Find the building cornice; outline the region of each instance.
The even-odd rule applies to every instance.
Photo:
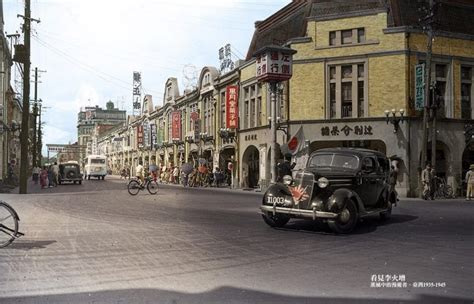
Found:
[[[402,26],[398,27],[390,27],[383,30],[383,33],[386,34],[407,33],[411,33],[424,34],[424,33],[421,29],[412,27],[410,26]],[[439,37],[443,37],[456,39],[469,40],[471,41],[474,40],[474,35],[465,34],[461,33],[457,33],[445,31],[435,31],[434,34]]]

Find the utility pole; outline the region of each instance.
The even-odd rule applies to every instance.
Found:
[[[428,11],[426,17],[421,20],[424,23],[423,28],[426,33],[427,31],[427,48],[425,70],[425,92],[423,118],[423,126],[422,124],[423,132],[420,169],[425,168],[427,157],[428,133],[428,124],[430,104],[430,97],[431,75],[432,47],[434,35],[432,26],[434,21],[434,7],[435,5],[434,0],[429,0],[429,6]],[[422,196],[423,190],[420,184],[420,196]]]
[[[21,131],[20,140],[21,150],[20,169],[19,192],[21,194],[27,194],[28,153],[29,125],[29,109],[30,87],[30,55],[31,47],[30,43],[31,19],[30,0],[25,0],[25,12],[23,29],[24,33],[24,39],[25,53],[26,57],[24,63],[23,61],[24,67],[23,97],[22,116]]]
[[[42,83],[38,79],[38,73],[46,72],[47,71],[38,70],[37,66],[35,69],[35,81],[34,79],[35,86],[34,97],[33,114],[34,118],[33,133],[33,146],[32,151],[33,167],[38,166],[36,165],[41,165],[41,157],[36,156],[41,154],[41,134],[40,127],[37,127],[38,113],[38,83]]]
[[[33,167],[37,167],[37,160],[36,156],[37,152],[37,130],[36,132],[38,110],[37,99],[37,94],[38,74],[38,69],[36,66],[35,71],[35,81],[34,79],[35,87],[34,95],[33,116],[34,121],[33,126],[33,138],[32,142],[33,144],[32,155],[32,159]]]
[[[39,104],[38,123],[38,131],[37,149],[37,163],[41,168],[42,162],[42,125],[41,121],[42,109],[41,98]]]
[[[22,17],[24,20],[23,30],[24,34],[24,58],[23,62],[24,68],[23,95],[22,114],[22,118],[20,138],[21,153],[20,164],[19,194],[26,194],[27,192],[28,169],[29,135],[29,124],[30,112],[29,108],[30,106],[29,102],[30,94],[30,74],[31,38],[31,21],[39,22],[39,20],[33,19],[31,17],[31,9],[30,0],[25,0],[25,16],[17,15],[18,17]]]

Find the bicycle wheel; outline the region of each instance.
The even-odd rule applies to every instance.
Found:
[[[147,188],[148,192],[153,195],[157,193],[158,189],[158,183],[156,181],[152,180],[149,183],[148,181]]]
[[[449,185],[446,185],[444,189],[444,194],[446,198],[453,198],[454,196],[453,188]]]
[[[139,182],[135,180],[131,180],[128,184],[127,188],[130,195],[137,195],[139,192],[141,187],[140,186]]]
[[[14,210],[8,205],[4,203],[0,202],[0,248],[8,246],[17,236],[18,232],[18,221],[15,214]]]

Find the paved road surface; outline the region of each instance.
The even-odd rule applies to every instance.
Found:
[[[44,190],[32,188],[33,194],[25,195],[0,194],[0,199],[8,201],[21,215],[21,230],[27,235],[4,249],[0,249],[0,303],[319,303],[418,303],[473,303],[474,260],[473,203],[458,200],[437,202],[403,201],[395,208],[393,218],[384,224],[375,218],[364,220],[351,235],[333,235],[326,227],[299,220],[290,222],[285,229],[273,229],[265,225],[258,213],[261,194],[242,191],[194,189],[163,185],[156,196],[142,193],[133,198],[125,189],[125,181],[110,177],[104,181],[84,181],[84,185],[66,185]],[[397,282],[404,277],[407,287],[371,287],[371,280],[375,274],[378,283]],[[420,282],[437,284],[442,287],[415,287]]]

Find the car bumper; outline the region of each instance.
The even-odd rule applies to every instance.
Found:
[[[274,206],[262,205],[260,208],[262,213],[266,213],[270,212],[274,214],[278,213],[307,218],[312,218],[314,221],[316,218],[331,219],[335,219],[338,215],[337,213],[312,210],[292,208]]]

